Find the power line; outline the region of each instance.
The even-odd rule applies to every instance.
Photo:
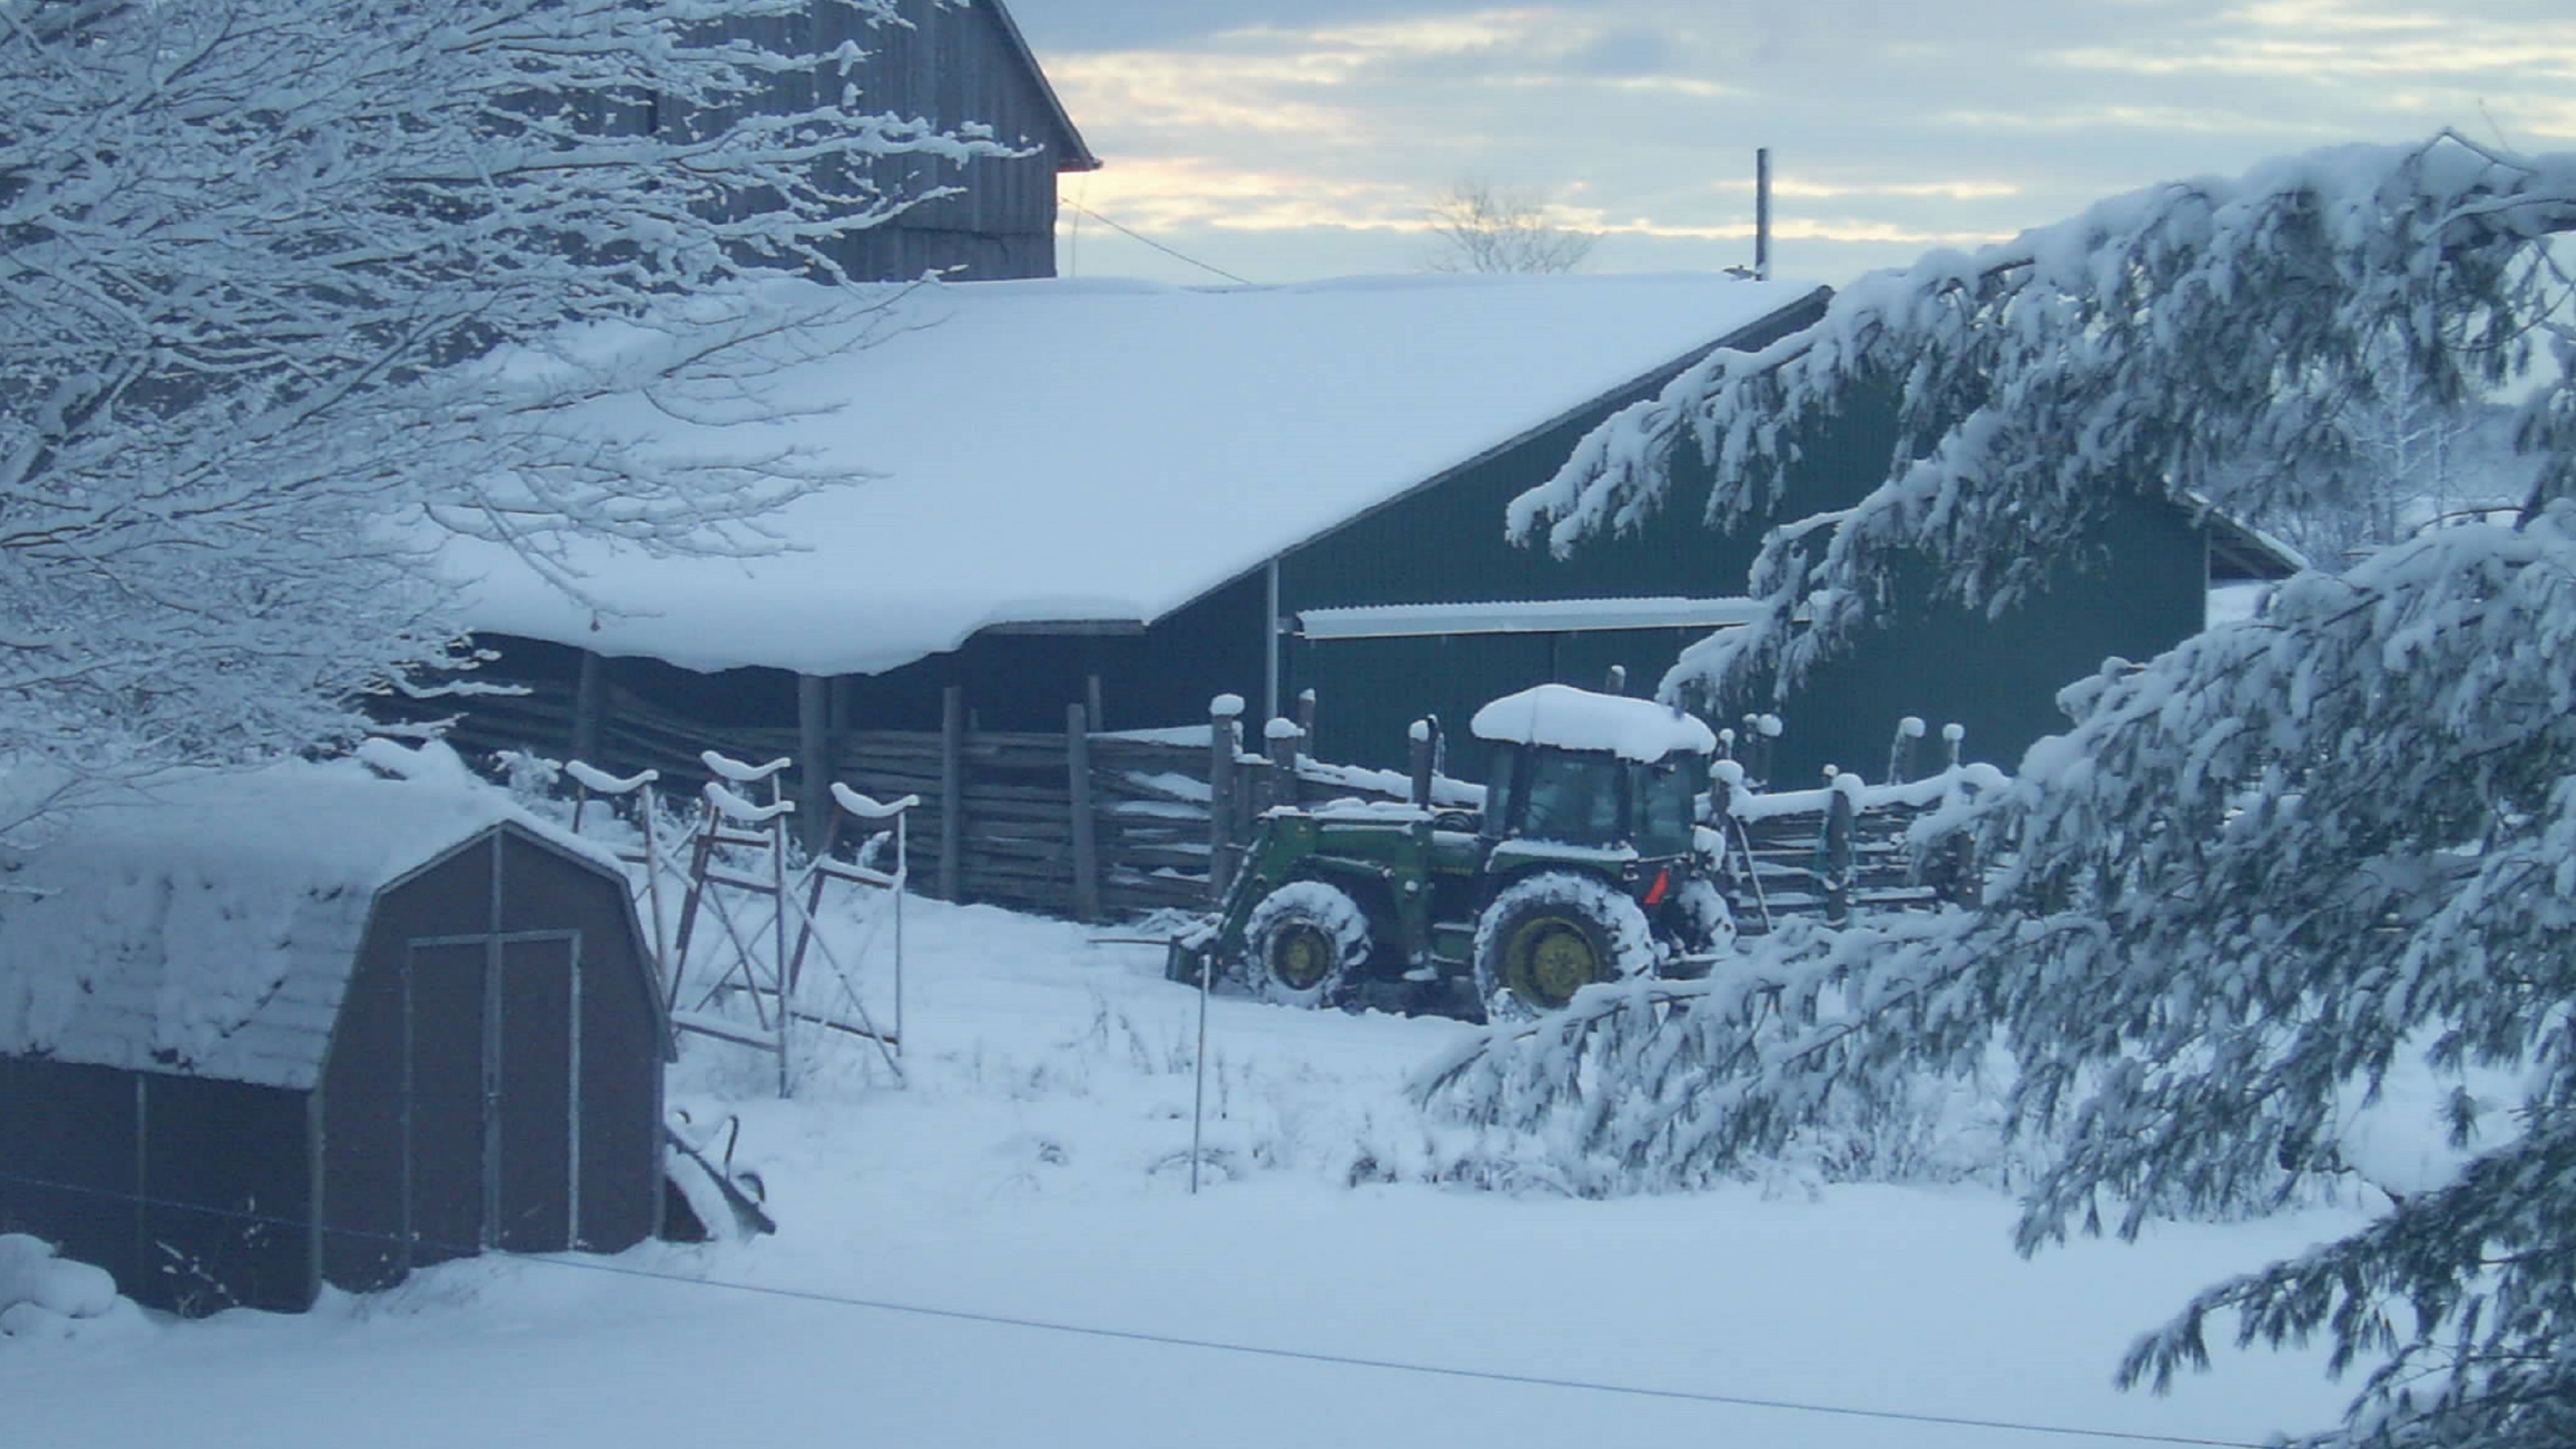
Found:
[[[1232,273],[1198,260],[1115,221],[1077,201],[1066,199],[1060,203],[1144,244],[1188,264],[1242,285],[1259,285]]]
[[[2267,1449],[2252,1442],[1924,1413],[1518,1373],[1235,1342],[869,1298],[734,1280],[683,1276],[613,1263],[552,1255],[512,1253],[513,1261],[792,1301],[1091,1338],[1308,1363],[1657,1400],[1773,1410],[1869,1420],[2206,1449]],[[460,1258],[481,1255],[482,1247],[437,1242],[409,1235],[330,1227],[278,1215],[208,1207],[107,1189],[92,1188],[0,1171],[0,1181],[144,1207],[161,1207],[253,1225],[289,1227],[357,1241],[431,1248]]]

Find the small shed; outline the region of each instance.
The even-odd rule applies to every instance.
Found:
[[[479,1252],[624,1249],[660,1228],[662,1075],[671,1037],[656,975],[617,864],[522,811],[435,746],[456,778],[387,779],[352,761],[186,777],[80,813],[59,837],[0,867],[0,1230],[29,1231],[110,1272],[128,1297],[185,1312],[307,1309],[324,1282],[355,1291],[391,1286],[414,1267]]]

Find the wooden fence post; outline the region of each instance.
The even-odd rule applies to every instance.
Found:
[[[1891,744],[1886,783],[1893,785],[1906,783],[1913,776],[1916,748],[1925,732],[1925,723],[1921,718],[1909,715],[1901,719]]]
[[[1832,796],[1827,814],[1824,839],[1826,863],[1825,884],[1827,922],[1839,925],[1849,921],[1853,867],[1855,811],[1854,798],[1858,777],[1837,774],[1828,781]]]
[[[963,828],[963,753],[965,718],[962,686],[950,685],[942,692],[942,731],[940,765],[941,796],[940,847],[937,880],[938,896],[952,902],[960,900],[961,858]]]
[[[1067,764],[1070,795],[1071,858],[1073,907],[1077,920],[1086,923],[1096,922],[1101,916],[1101,883],[1093,811],[1088,733],[1089,721],[1085,705],[1073,704],[1067,709]]]
[[[1270,767],[1267,804],[1272,807],[1297,807],[1301,802],[1301,785],[1297,766],[1304,734],[1293,720],[1275,717],[1264,728]]]
[[[1241,696],[1223,693],[1211,701],[1210,759],[1209,763],[1211,842],[1209,873],[1211,904],[1222,899],[1230,883],[1233,869],[1232,834],[1237,776],[1235,757],[1238,748],[1237,723],[1245,705]]]
[[[834,760],[830,711],[830,680],[800,673],[797,677],[799,743],[797,757],[801,763],[797,801],[800,839],[809,857],[823,853],[838,814],[830,790]]]
[[[1410,798],[1415,807],[1428,808],[1433,804],[1432,794],[1438,725],[1437,717],[1425,717],[1414,722],[1409,729]]]

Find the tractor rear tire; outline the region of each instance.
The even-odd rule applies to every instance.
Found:
[[[1526,877],[1504,888],[1479,918],[1473,954],[1476,989],[1490,1022],[1524,1020],[1565,1007],[1583,986],[1621,979],[1652,969],[1656,950],[1650,923],[1634,899],[1596,877],[1552,870]]]
[[[1245,923],[1246,977],[1256,996],[1285,1005],[1316,1006],[1332,1003],[1370,954],[1371,932],[1365,912],[1348,893],[1324,881],[1304,880],[1284,883],[1253,907]]]

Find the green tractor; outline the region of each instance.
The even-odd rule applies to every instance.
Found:
[[[1715,878],[1717,850],[1697,819],[1716,739],[1700,720],[1651,702],[1549,684],[1495,701],[1476,713],[1470,729],[1495,752],[1480,810],[1356,801],[1265,812],[1213,920],[1174,945],[1172,977],[1196,981],[1211,964],[1271,1001],[1307,1005],[1356,1003],[1517,1019],[1561,1008],[1584,986],[1646,973],[1700,976],[1733,941],[1733,919]]]

